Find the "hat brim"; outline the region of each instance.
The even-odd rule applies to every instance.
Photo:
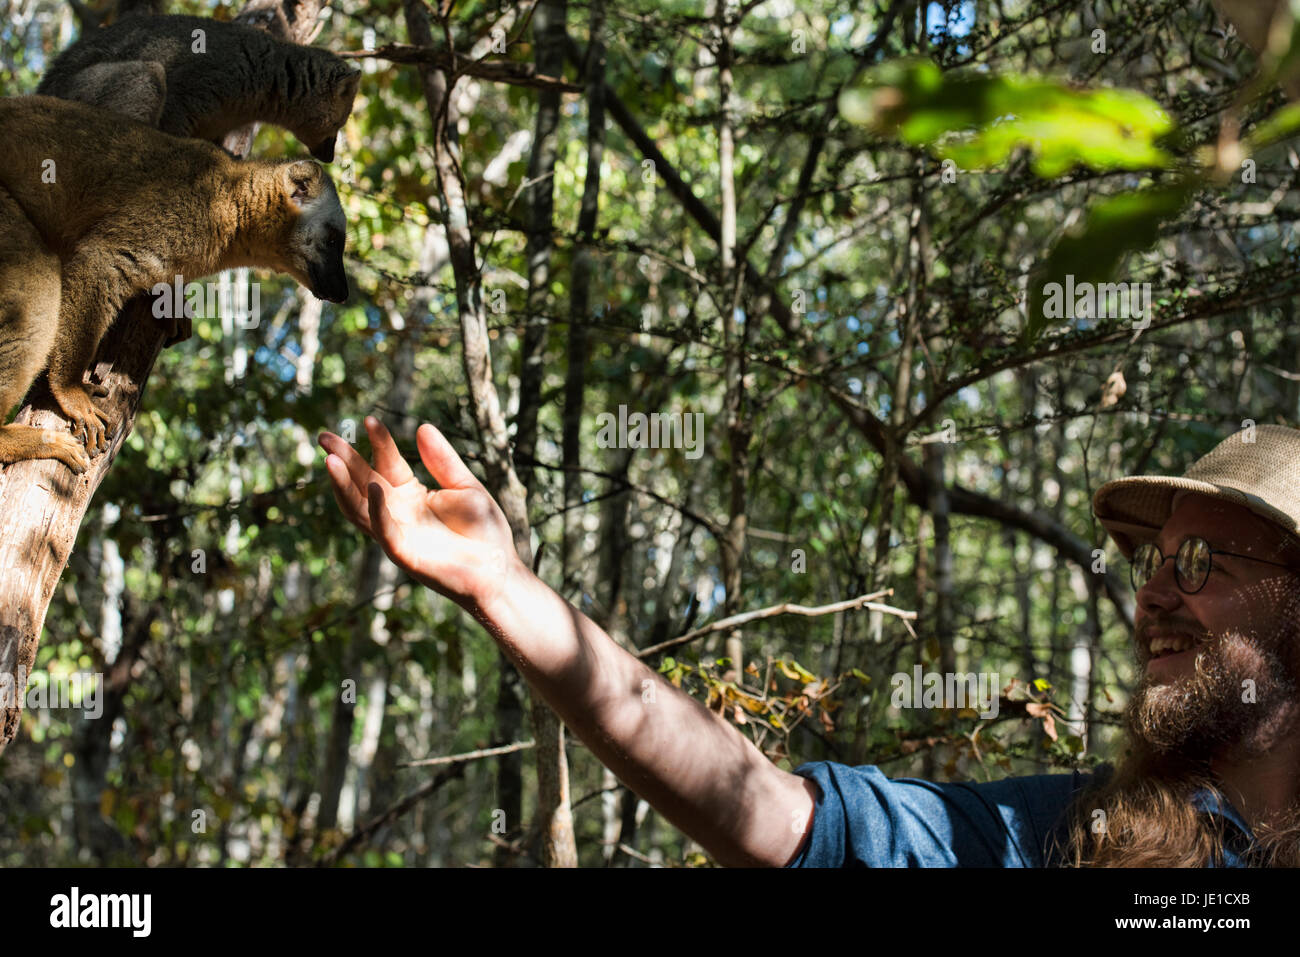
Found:
[[[1258,497],[1234,488],[1194,479],[1169,476],[1130,476],[1105,483],[1097,489],[1093,497],[1093,511],[1127,560],[1138,545],[1153,540],[1172,514],[1172,503],[1176,494],[1183,491],[1195,493],[1244,507],[1295,535],[1296,529],[1295,520]]]

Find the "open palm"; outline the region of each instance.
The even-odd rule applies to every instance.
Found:
[[[341,437],[325,431],[318,440],[328,454],[326,465],[338,506],[351,523],[377,542],[397,565],[425,584],[468,608],[485,605],[503,585],[511,563],[517,562],[510,527],[499,506],[460,458],[448,441],[434,426],[426,423],[417,431],[417,448],[421,459],[440,488],[431,490],[421,483],[400,453],[387,429],[373,416],[364,420],[373,448],[374,468]]]

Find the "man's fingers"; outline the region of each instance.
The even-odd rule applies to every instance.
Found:
[[[367,486],[373,481],[387,485],[386,479],[372,469],[366,461],[351,445],[332,433],[324,432],[319,438],[319,442],[326,451],[335,455],[341,459],[350,477],[351,483],[355,485],[359,495],[364,497]]]
[[[396,486],[404,484],[414,478],[414,474],[396,446],[387,428],[375,416],[366,416],[365,425],[371,441],[375,468],[391,485]]]
[[[367,535],[373,534],[368,512],[368,502],[359,489],[352,481],[349,472],[339,456],[330,453],[326,460],[326,466],[335,500],[340,510],[347,519]]]
[[[417,447],[422,461],[442,489],[484,488],[479,481],[467,467],[445,436],[433,425],[425,423],[417,430]]]
[[[385,490],[377,481],[368,485],[368,496],[369,512],[376,539],[391,558],[401,543],[402,536],[401,531],[388,509],[385,500]]]

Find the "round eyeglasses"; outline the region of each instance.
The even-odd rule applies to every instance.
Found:
[[[1293,570],[1293,565],[1213,548],[1203,538],[1192,536],[1183,541],[1174,557],[1175,580],[1181,591],[1187,594],[1195,594],[1203,588],[1213,567],[1213,555],[1222,555],[1262,562]],[[1146,584],[1159,570],[1167,559],[1153,541],[1139,545],[1134,549],[1130,570],[1130,581],[1135,590]]]

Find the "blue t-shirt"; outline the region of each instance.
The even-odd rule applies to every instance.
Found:
[[[1053,836],[1062,838],[1069,804],[1093,777],[1083,772],[1015,777],[987,783],[939,783],[910,778],[889,779],[874,765],[854,767],[832,762],[810,762],[797,767],[795,773],[813,780],[819,788],[811,831],[801,851],[788,867],[1045,867],[1061,863],[1051,856]],[[1240,854],[1254,840],[1248,827],[1235,810],[1214,791],[1201,790],[1191,800],[1202,812],[1221,816],[1234,827],[1225,829],[1224,866],[1243,866]]]

